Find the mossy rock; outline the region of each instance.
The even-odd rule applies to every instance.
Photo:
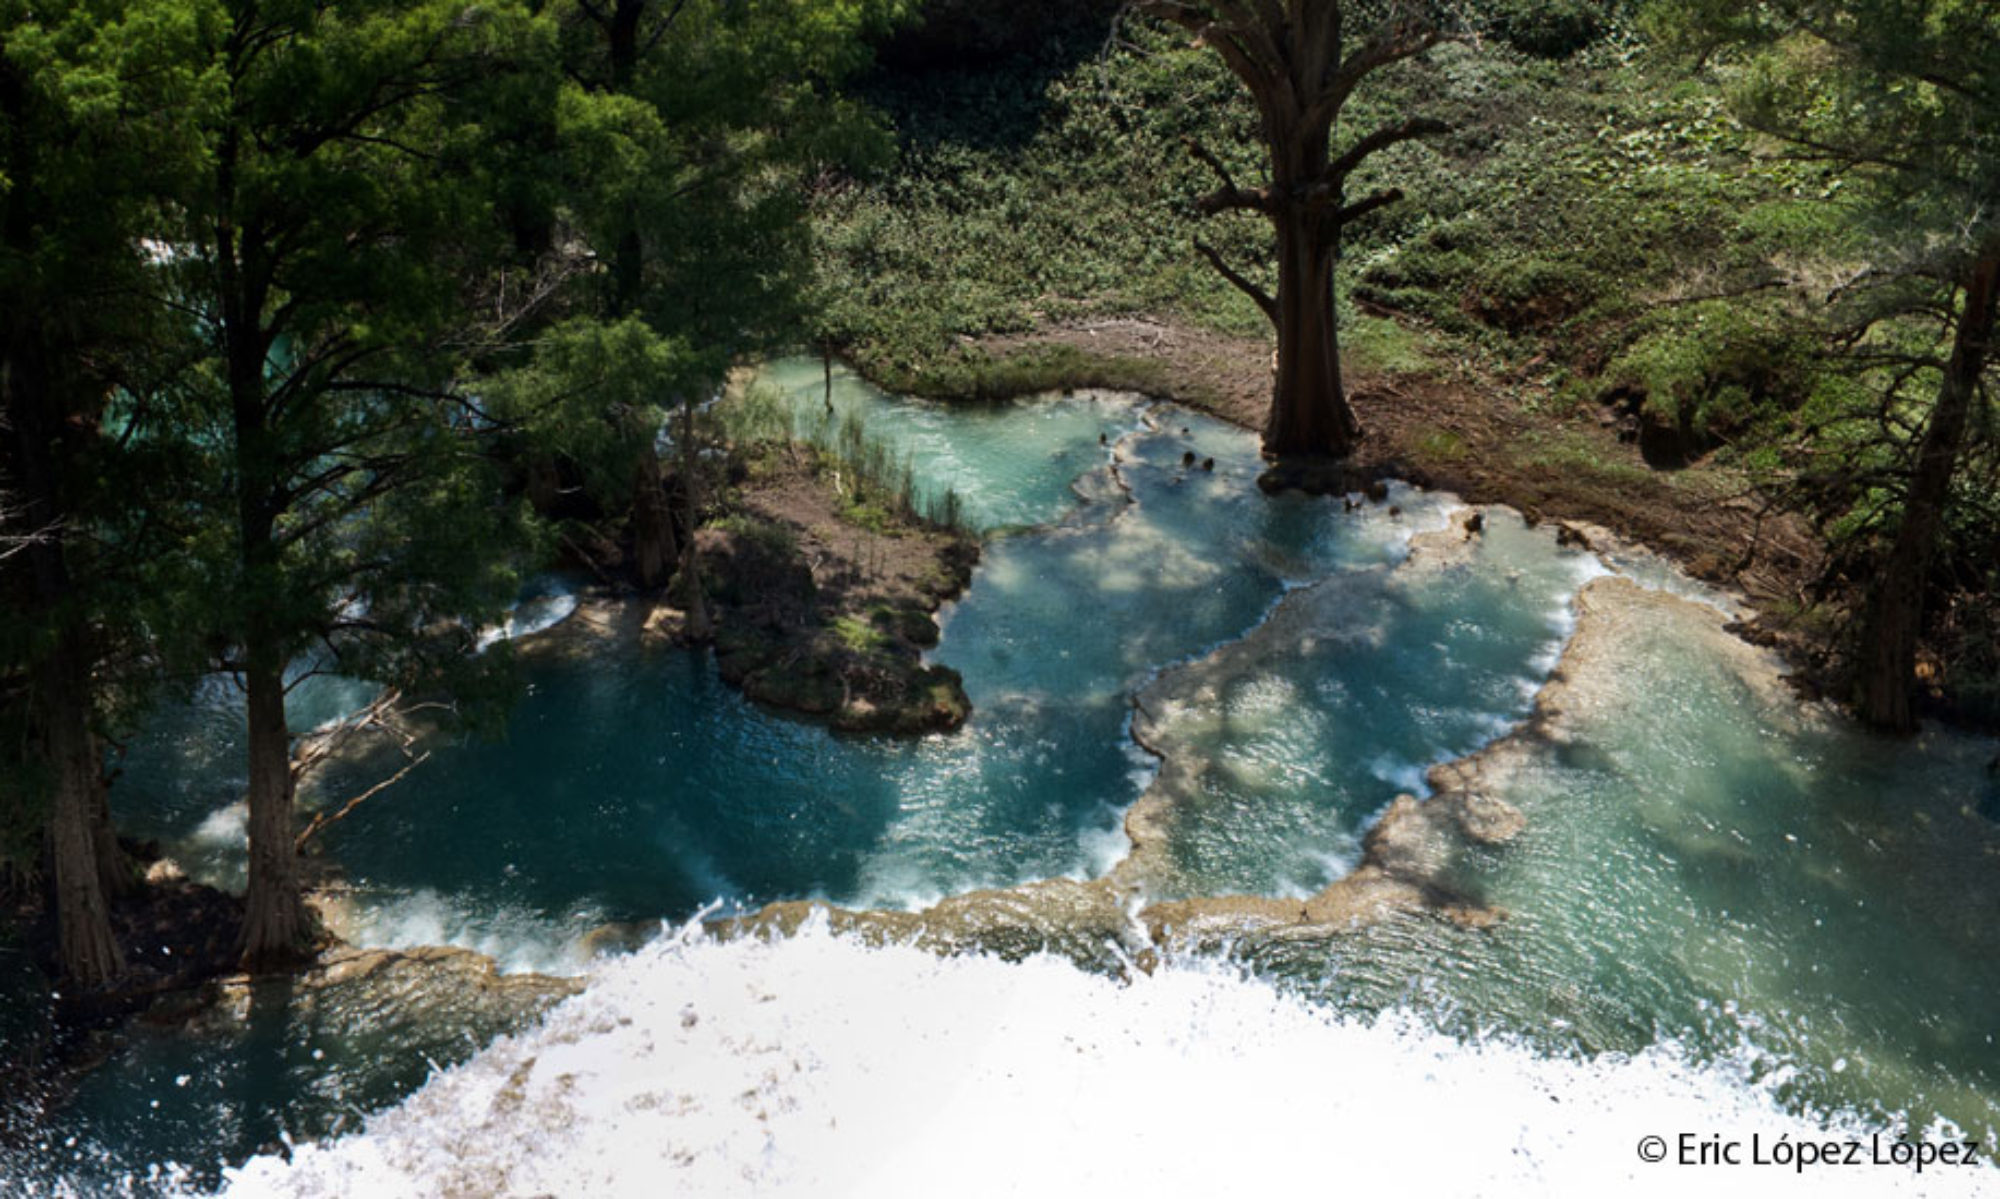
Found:
[[[941,632],[931,612],[914,608],[895,608],[883,606],[876,609],[871,615],[870,622],[877,629],[913,647],[930,648],[938,644]]]
[[[891,733],[905,735],[952,731],[962,726],[970,715],[972,706],[957,672],[947,667],[912,664],[896,680],[887,695],[857,697],[835,715],[833,725],[842,731]]]
[[[793,666],[781,665],[758,671],[743,678],[742,685],[745,694],[754,700],[789,710],[814,715],[832,715],[842,710],[845,693],[839,678],[828,670],[824,663],[801,663]]]

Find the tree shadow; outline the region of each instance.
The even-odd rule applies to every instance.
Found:
[[[919,153],[948,145],[997,150],[1025,145],[1040,128],[1048,107],[1048,86],[1103,50],[1121,0],[1028,0],[999,6],[987,0],[938,0],[920,22],[893,35],[879,47],[877,68],[857,86],[860,95],[889,115],[908,149]]]

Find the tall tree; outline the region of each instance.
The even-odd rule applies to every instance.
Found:
[[[578,465],[602,504],[628,510],[632,558],[640,585],[654,589],[678,571],[684,603],[700,606],[691,538],[677,537],[659,445],[671,409],[678,408],[680,529],[697,524],[693,408],[717,387],[737,356],[770,348],[797,330],[810,263],[804,205],[805,185],[823,168],[883,142],[880,127],[835,87],[869,58],[865,36],[908,10],[907,0],[577,0],[554,6],[566,83],[556,106],[556,139],[565,184],[558,211],[567,238],[584,245],[597,267],[589,293],[575,298],[568,322],[546,332],[539,360],[495,389],[526,427]]]
[[[1908,367],[1887,374],[1880,412],[1916,431],[1898,438],[1900,465],[1894,473],[1896,518],[1875,561],[1859,631],[1855,693],[1862,717],[1887,730],[1915,728],[1916,664],[1936,552],[1981,403],[1990,404],[1996,310],[2000,310],[2000,9],[1982,0],[1768,0],[1745,4],[1699,3],[1657,6],[1652,15],[1661,28],[1711,53],[1723,49],[1743,56],[1733,98],[1745,123],[1781,139],[1790,152],[1832,163],[1863,183],[1881,249],[1878,274],[1901,283],[1930,281],[1929,307],[1945,314],[1944,333],[1926,350],[1897,345],[1890,357]],[[1907,317],[1907,308],[1870,311],[1857,340],[1886,317]]]
[[[198,114],[208,157],[186,190],[182,291],[213,352],[197,382],[213,424],[196,439],[212,450],[219,532],[208,545],[220,664],[240,677],[246,698],[250,863],[242,960],[249,969],[283,966],[308,951],[312,935],[297,876],[287,696],[290,663],[312,649],[343,673],[410,684],[468,649],[468,618],[493,612],[513,591],[504,546],[512,514],[495,502],[495,483],[480,456],[481,411],[463,387],[462,335],[502,223],[491,210],[480,142],[493,94],[525,62],[532,27],[514,5],[443,0],[294,3],[221,0],[202,6],[216,100]]]
[[[0,6],[0,309],[0,474],[15,497],[0,550],[0,590],[11,615],[0,632],[0,683],[18,687],[0,701],[27,748],[4,755],[22,766],[0,803],[31,804],[45,815],[53,867],[60,970],[67,981],[87,987],[110,981],[125,969],[108,920],[108,904],[134,882],[109,825],[101,736],[113,695],[105,663],[143,638],[132,603],[156,550],[145,495],[135,486],[148,478],[129,436],[106,429],[114,421],[129,427],[129,411],[116,412],[115,390],[137,386],[138,359],[158,321],[143,284],[149,268],[141,241],[154,215],[162,167],[190,149],[167,115],[190,98],[186,23],[115,0],[85,4]]]
[[[1239,211],[1265,216],[1276,234],[1277,287],[1272,295],[1203,243],[1197,246],[1223,276],[1252,299],[1276,328],[1277,358],[1273,403],[1263,437],[1265,454],[1347,456],[1362,434],[1344,392],[1339,354],[1335,272],[1346,226],[1403,196],[1391,187],[1350,198],[1347,184],[1364,161],[1385,148],[1446,130],[1441,122],[1416,115],[1345,141],[1336,154],[1335,141],[1343,111],[1362,81],[1382,68],[1425,52],[1447,35],[1447,13],[1430,0],[1136,0],[1136,9],[1181,27],[1218,55],[1243,84],[1257,107],[1269,173],[1261,187],[1240,187],[1215,153],[1196,144],[1190,149],[1219,176],[1220,186],[1196,202],[1204,216]]]

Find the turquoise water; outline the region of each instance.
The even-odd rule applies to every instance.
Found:
[[[1202,763],[1195,791],[1178,799],[1172,848],[1176,893],[1191,896],[1237,893],[1309,896],[1350,871],[1359,860],[1361,834],[1397,793],[1427,795],[1426,768],[1476,751],[1530,714],[1532,697],[1570,632],[1569,601],[1583,581],[1605,570],[1594,557],[1556,548],[1552,529],[1529,530],[1517,516],[1494,511],[1477,539],[1448,534],[1462,561],[1346,571],[1294,593],[1266,627],[1194,668],[1176,672],[1143,698],[1158,722],[1154,740]]]
[[[974,526],[991,532],[972,589],[944,612],[935,660],[961,670],[976,713],[961,732],[908,741],[843,736],[747,704],[700,654],[646,648],[631,629],[592,634],[560,585],[531,593],[515,621],[526,688],[501,739],[435,741],[432,759],[324,837],[348,885],[335,916],[349,940],[372,945],[456,944],[491,954],[509,969],[578,970],[590,929],[792,898],[907,909],[975,888],[1105,873],[1126,850],[1121,816],[1155,778],[1155,763],[1130,737],[1133,697],[1143,694],[1164,739],[1202,763],[1172,825],[1173,894],[1306,895],[1347,871],[1369,822],[1399,791],[1422,793],[1424,768],[1476,750],[1523,719],[1571,629],[1570,599],[1606,566],[1499,512],[1467,544],[1447,500],[1398,487],[1382,506],[1259,493],[1253,437],[1169,406],[1091,395],[956,410],[883,396],[842,372],[834,403],[908,460],[921,489],[957,491]],[[1626,644],[1574,737],[1504,784],[1531,823],[1519,845],[1462,854],[1451,881],[1511,914],[1496,931],[1472,934],[1434,921],[1398,921],[1334,943],[1249,939],[1235,950],[1328,1003],[1370,1011],[1411,1007],[1456,1030],[1504,1030],[1559,1054],[1679,1043],[1698,1055],[1760,1054],[1802,1104],[1860,1104],[1993,1123],[2000,957],[1980,915],[1996,910],[1993,827],[1973,811],[1990,743],[1937,737],[1922,745],[1883,747],[1762,693],[1669,614]],[[402,1095],[438,1066],[462,1059],[519,1012],[457,1011],[362,989],[320,1004],[283,996],[250,1021],[201,1036],[135,1029],[47,1126],[101,1178],[169,1159],[202,1168],[290,1134],[321,1136]],[[229,885],[241,879],[240,751],[229,689],[212,683],[135,745],[114,797],[125,827],[160,840],[193,874]],[[819,418],[820,364],[800,360],[767,372],[806,429]],[[369,697],[355,684],[315,679],[293,721],[301,732]],[[321,800],[354,793],[391,768],[380,758],[348,762],[318,782]],[[1413,536],[1459,544],[1406,562]]]
[[[1522,808],[1529,825],[1515,845],[1464,853],[1449,875],[1453,886],[1507,910],[1510,917],[1493,931],[1469,937],[1419,923],[1395,922],[1334,943],[1261,943],[1248,956],[1342,1007],[1371,1011],[1416,1006],[1462,1032],[1503,1031],[1557,1052],[1635,1052],[1662,1042],[1745,1064],[1802,1107],[1906,1115],[1917,1128],[1941,1117],[1990,1142],[2000,1120],[2000,926],[2000,829],[1979,812],[1994,742],[1933,733],[1911,744],[1867,736],[1764,686],[1708,647],[1718,617],[1665,607],[1624,628],[1615,661],[1579,671],[1588,688],[1559,744],[1537,744],[1493,792]]]

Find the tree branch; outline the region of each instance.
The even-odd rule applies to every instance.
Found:
[[[324,811],[315,814],[305,829],[300,832],[295,840],[294,852],[302,852],[311,839],[325,829],[345,818],[363,803],[398,783],[432,756],[432,751],[426,750],[409,761],[393,775],[348,800],[336,811],[330,815]]]
[[[1359,140],[1330,165],[1327,172],[1329,179],[1342,181],[1367,158],[1379,151],[1400,142],[1447,133],[1451,127],[1443,121],[1425,117],[1418,117],[1376,130]]]
[[[1333,214],[1332,220],[1336,226],[1343,226],[1375,210],[1401,200],[1405,194],[1398,188],[1390,188],[1375,192],[1361,200],[1343,207]]]
[[[1214,267],[1227,280],[1252,299],[1275,325],[1278,315],[1277,305],[1271,296],[1255,283],[1230,266],[1214,248],[1197,239],[1194,243],[1195,247]]]
[[[1314,123],[1331,119],[1339,113],[1354,90],[1366,76],[1387,65],[1418,55],[1445,39],[1442,30],[1427,24],[1397,24],[1379,36],[1371,39],[1340,63],[1308,112],[1308,121]]]
[[[1183,139],[1192,156],[1209,167],[1221,181],[1221,187],[1197,200],[1196,207],[1204,216],[1213,216],[1221,212],[1230,210],[1271,211],[1271,201],[1268,189],[1246,190],[1239,187],[1223,163],[1211,152],[1189,135]]]

